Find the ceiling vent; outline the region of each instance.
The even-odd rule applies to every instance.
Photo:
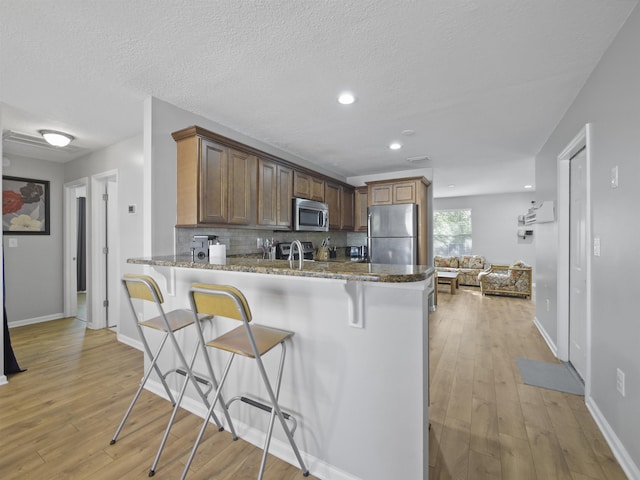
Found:
[[[406,160],[411,163],[416,163],[424,161],[430,161],[430,159],[428,156],[424,155],[420,156],[408,157]]]
[[[83,150],[82,148],[74,145],[69,145],[65,147],[57,147],[50,144],[41,136],[35,136],[8,130],[3,133],[2,138],[3,142],[9,142],[18,145],[41,148],[51,151],[60,151],[61,149],[70,154]]]

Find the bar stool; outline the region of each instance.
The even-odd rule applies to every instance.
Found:
[[[148,476],[153,476],[188,384],[192,383],[208,410],[210,405],[207,396],[213,387],[218,389],[218,385],[211,369],[209,378],[203,378],[194,374],[192,369],[200,346],[198,341],[188,363],[175,337],[176,332],[195,323],[197,317],[199,329],[200,322],[213,319],[210,315],[195,315],[191,310],[181,309],[165,312],[162,306],[164,301],[160,288],[151,276],[127,274],[122,277],[122,282],[139,336],[150,363],[136,392],[110,443],[111,445],[115,443],[144,387],[152,372],[156,372],[170,401],[173,406],[173,410],[157,453]],[[181,367],[162,372],[157,363],[168,339],[170,339],[175,353]],[[134,300],[150,302],[156,305],[159,315],[148,320],[140,321],[137,316]],[[174,373],[185,376],[178,398],[176,401],[166,381],[167,376]],[[145,327],[163,332],[163,336],[154,355],[142,328]],[[214,421],[221,432],[224,428],[211,409],[208,414]],[[237,439],[225,404],[223,410],[233,435]],[[202,390],[200,384],[207,386],[206,392]],[[207,351],[203,349],[205,356]]]
[[[282,374],[286,352],[285,341],[294,335],[293,332],[257,325],[250,325],[252,318],[247,300],[239,290],[231,286],[199,284],[192,284],[190,291],[191,308],[195,315],[208,315],[225,317],[241,321],[243,324],[220,336],[206,344],[200,322],[196,323],[202,348],[209,347],[229,352],[230,355],[214,397],[180,479],[185,479],[208,423],[208,419],[218,401],[225,407],[221,392],[230,369],[233,359],[238,355],[255,359],[272,405],[267,405],[247,397],[235,397],[231,400],[240,399],[250,405],[255,406],[270,413],[270,419],[257,480],[262,480],[264,472],[271,437],[276,416],[279,420],[299,463],[303,476],[307,477],[309,474],[286,420],[293,417],[289,414],[282,411],[278,403]],[[281,345],[281,356],[274,390],[270,383],[261,357],[278,345]]]

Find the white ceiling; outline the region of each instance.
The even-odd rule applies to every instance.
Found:
[[[56,0],[0,0],[0,101],[4,103],[3,129],[36,135],[41,128],[61,129],[75,135],[75,151],[69,154],[42,149],[29,155],[62,162],[142,132],[143,102],[149,94],[305,159],[343,178],[427,167],[434,168],[434,192],[437,197],[521,191],[525,184],[534,184],[534,158],[631,12],[638,0],[362,0],[358,1],[298,0],[247,1],[243,0]],[[352,106],[340,106],[335,99],[342,90],[351,90],[358,100]],[[4,156],[25,155],[5,141]],[[409,163],[407,157],[429,155],[430,162]],[[394,152],[387,147],[392,140],[402,141],[404,148]],[[415,130],[414,136],[402,136],[404,129]]]

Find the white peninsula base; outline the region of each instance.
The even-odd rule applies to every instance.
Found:
[[[234,285],[243,292],[249,303],[255,323],[295,331],[292,344],[288,346],[280,400],[282,407],[300,419],[294,436],[312,475],[322,479],[355,480],[428,479],[428,405],[428,297],[433,288],[433,278],[416,282],[394,283],[329,279],[170,267],[149,267],[136,265],[129,269],[136,273],[147,272],[158,280],[165,294],[165,309],[188,308],[188,288],[194,282]],[[268,414],[235,401],[229,408],[240,437],[261,447],[268,422]],[[225,399],[247,392],[261,399],[266,398],[253,361],[238,357],[233,366],[224,391]],[[297,462],[282,430],[276,423],[270,452],[297,467]],[[204,418],[205,409],[191,390],[182,406]],[[187,328],[178,337],[189,353],[195,342],[195,330]],[[267,372],[275,377],[279,353],[271,353],[264,357]],[[212,351],[215,371],[221,373],[225,358]],[[175,358],[161,358],[161,366],[166,369],[175,364]],[[164,393],[156,380],[149,389],[160,395]],[[195,371],[206,372],[199,358]],[[224,325],[235,325],[232,320],[222,319]],[[210,331],[212,338],[223,330]]]

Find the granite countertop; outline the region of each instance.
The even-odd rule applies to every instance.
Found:
[[[304,261],[302,269],[298,269],[298,261],[278,260],[273,260],[245,257],[228,257],[225,265],[193,262],[190,255],[170,255],[142,258],[131,258],[126,261],[132,264],[200,269],[205,270],[216,270],[291,276],[313,277],[318,278],[377,282],[398,283],[418,282],[426,279],[434,272],[432,267],[417,265],[396,265],[374,264],[345,261]]]

